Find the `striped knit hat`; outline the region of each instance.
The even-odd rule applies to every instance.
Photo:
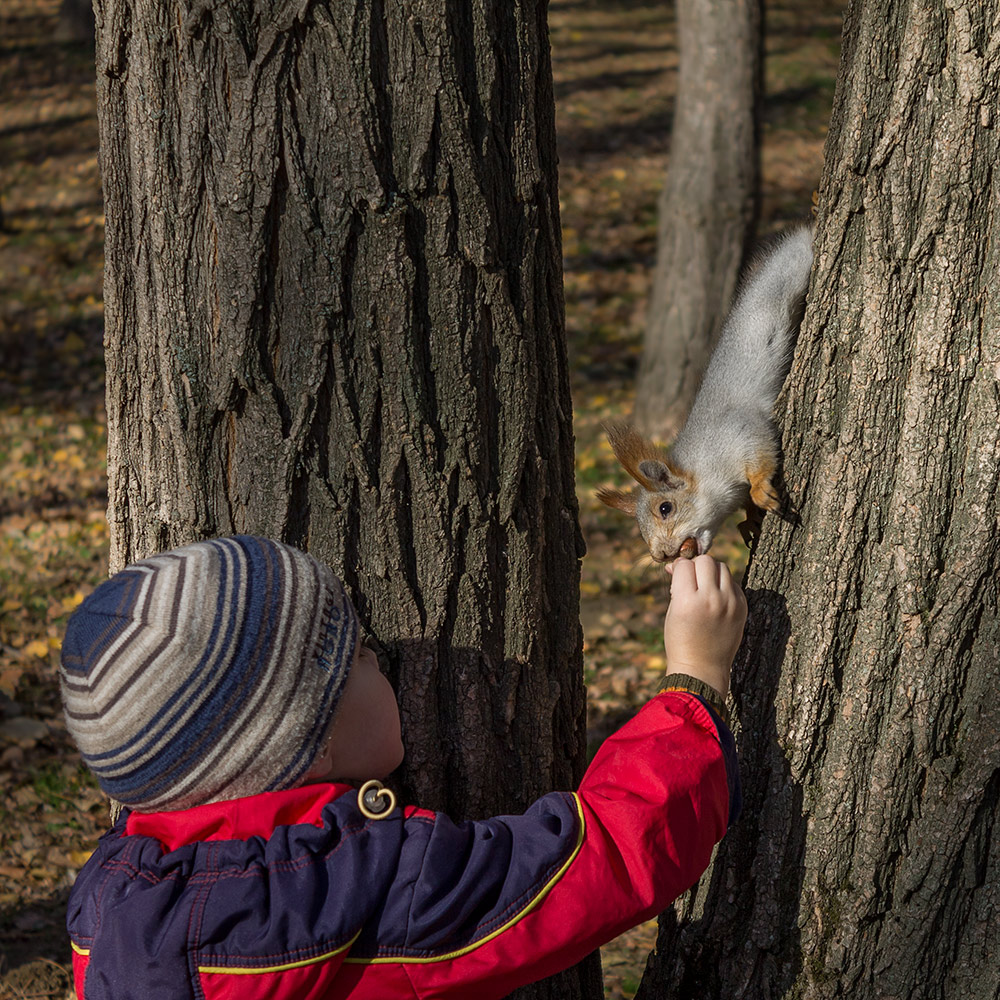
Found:
[[[169,810],[295,786],[318,757],[353,661],[359,629],[356,613],[337,576],[313,557],[281,543],[250,536],[237,536],[192,544],[131,565],[98,587],[77,609],[68,625],[62,649],[61,685],[68,730],[107,795],[140,811]]]

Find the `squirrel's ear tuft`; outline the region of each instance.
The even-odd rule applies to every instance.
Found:
[[[639,473],[659,490],[679,490],[685,485],[684,480],[671,469],[665,462],[651,459],[645,459],[639,463],[638,468]]]
[[[665,451],[640,435],[629,424],[615,422],[604,425],[610,443],[616,457],[628,474],[650,493],[666,488],[660,477],[660,469],[666,470],[667,475],[673,480],[681,479],[681,471],[673,466]],[[647,467],[654,473],[643,472]]]
[[[631,516],[635,516],[636,510],[636,502],[633,496],[620,490],[609,488],[602,488],[597,491],[597,498],[603,503],[609,506],[620,510]]]

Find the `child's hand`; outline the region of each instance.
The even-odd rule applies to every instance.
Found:
[[[678,559],[668,569],[672,576],[671,597],[664,624],[664,640],[668,673],[685,673],[708,683],[724,697],[728,693],[731,665],[742,637],[747,614],[747,605],[742,591],[734,582],[727,567],[710,556],[702,555],[692,560]]]

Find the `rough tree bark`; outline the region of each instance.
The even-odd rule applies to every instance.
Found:
[[[304,546],[345,576],[364,625],[380,645],[399,696],[408,756],[400,782],[422,804],[467,817],[519,809],[543,792],[578,781],[585,761],[581,636],[578,621],[579,535],[564,328],[552,86],[544,0],[340,4],[328,1],[98,0],[98,89],[107,225],[106,301],[112,566],[194,539],[248,530]],[[600,978],[596,958],[524,996],[599,996]]]
[[[1000,4],[939,0],[854,0],[847,13],[841,69],[821,191],[816,266],[784,416],[785,477],[800,525],[768,519],[752,564],[750,625],[735,674],[746,796],[744,819],[721,846],[710,880],[661,929],[659,959],[649,967],[639,996],[979,1000],[1000,996],[1000,853],[995,849],[1000,793],[998,580],[1000,576],[1000,178]]]
[[[672,435],[688,413],[735,289],[741,263],[756,226],[759,182],[759,107],[762,96],[761,71],[761,0],[677,0],[679,71],[668,170],[658,209],[658,253],[637,387],[634,420],[647,434],[664,439]]]

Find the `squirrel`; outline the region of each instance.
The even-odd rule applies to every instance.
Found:
[[[770,413],[789,369],[812,265],[812,226],[801,226],[784,234],[757,256],[737,293],[686,422],[668,453],[623,423],[611,424],[605,430],[618,461],[639,486],[630,492],[605,487],[596,494],[602,502],[635,517],[653,559],[659,562],[706,553],[725,518],[743,505],[749,520],[740,526],[748,542],[747,523],[764,516],[753,508],[778,513],[781,505],[773,480],[778,465],[779,438]]]

